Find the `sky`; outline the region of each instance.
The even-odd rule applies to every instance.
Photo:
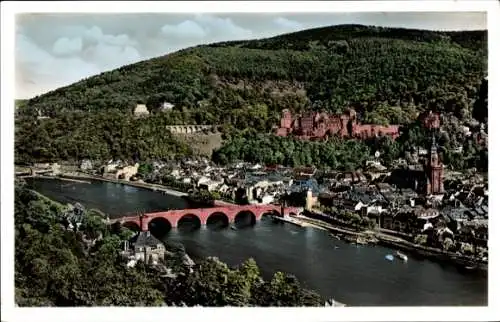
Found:
[[[431,13],[393,12],[389,13],[375,12],[359,12],[357,13],[298,13],[294,14],[274,13],[174,14],[163,13],[153,14],[20,14],[16,17],[16,63],[16,98],[21,99],[30,98],[75,82],[81,79],[136,62],[167,54],[180,49],[196,45],[231,40],[257,39],[300,30],[324,26],[353,23],[357,24],[437,30],[469,30],[486,29],[486,14],[478,12],[439,12]]]

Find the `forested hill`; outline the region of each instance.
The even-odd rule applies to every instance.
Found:
[[[238,123],[240,119],[257,118],[270,120],[265,124],[255,124],[256,129],[267,129],[282,108],[302,109],[307,108],[339,111],[348,106],[354,107],[362,117],[371,122],[384,123],[389,122],[408,123],[419,110],[430,108],[451,112],[461,118],[471,114],[472,106],[477,97],[481,79],[487,75],[487,31],[441,32],[347,25],[306,30],[261,40],[228,42],[195,47],[164,56],[130,65],[86,79],[30,100],[22,113],[33,114],[37,109],[49,116],[55,116],[69,110],[95,111],[106,109],[118,109],[130,113],[137,102],[144,102],[153,110],[163,102],[173,103],[182,114],[175,121],[202,123]],[[263,118],[259,113],[267,113]]]
[[[487,40],[487,33],[482,30],[461,32],[443,32],[423,30],[369,26],[359,25],[340,25],[332,27],[323,27],[311,29],[285,34],[270,38],[257,41],[240,41],[224,42],[212,45],[211,46],[227,45],[266,49],[289,48],[289,43],[293,43],[294,50],[301,48],[305,50],[309,49],[309,41],[317,41],[326,45],[331,41],[337,41],[351,39],[355,38],[359,39],[366,38],[380,38],[427,42],[438,41],[445,41],[454,42],[464,47],[476,50],[484,48]]]

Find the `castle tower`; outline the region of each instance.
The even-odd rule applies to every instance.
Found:
[[[437,145],[433,134],[432,142],[427,167],[427,194],[440,194],[444,193],[444,168],[442,163],[438,156]]]
[[[286,109],[282,111],[281,126],[281,128],[285,128],[287,129],[291,128],[292,122],[292,115],[290,111],[291,110]]]
[[[289,135],[292,131],[293,117],[291,113],[288,109],[286,109],[282,111],[282,116],[280,122],[280,127],[276,129],[276,135],[285,137],[285,136]]]
[[[349,108],[341,115],[342,125],[341,135],[343,136],[347,136],[352,137],[356,131],[357,121],[356,116],[356,112],[353,108]]]

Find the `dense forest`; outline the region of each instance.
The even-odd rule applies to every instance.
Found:
[[[456,112],[468,105],[468,99],[474,99],[481,79],[485,76],[487,59],[486,31],[447,33],[427,31],[344,25],[308,30],[267,39],[242,42],[233,42],[194,47],[164,56],[130,65],[92,77],[32,99],[27,104],[29,110],[38,109],[50,116],[65,110],[91,111],[114,108],[130,112],[137,102],[149,103],[151,108],[157,108],[162,101],[172,102],[180,109],[189,109],[201,106],[210,107],[212,111],[237,109],[256,104],[267,104],[273,111],[284,107],[305,108],[310,104],[318,109],[337,110],[352,105],[362,112],[374,110],[379,105],[385,103],[403,108],[414,105],[421,109],[429,107]],[[217,118],[218,113],[211,113]]]
[[[87,210],[81,207],[68,208],[52,201],[28,189],[18,182],[15,189],[15,301],[20,306],[193,306],[197,305],[208,306],[320,306],[325,304],[318,294],[303,288],[295,277],[277,271],[270,280],[264,280],[255,261],[249,259],[238,267],[232,268],[215,259],[204,259],[190,269],[181,264],[179,250],[173,251],[163,264],[172,269],[175,275],[167,277],[141,262],[134,267],[127,267],[120,254],[123,241],[131,237],[131,230],[107,226],[103,222],[103,214],[95,210]],[[82,225],[73,225],[73,229],[68,225],[77,214]]]
[[[29,117],[16,120],[15,153],[16,163],[28,163],[34,160],[46,162],[61,160],[71,160],[75,161],[90,158],[96,160],[108,160],[112,158],[118,158],[126,160],[142,160],[150,158],[167,159],[180,155],[185,156],[191,154],[191,148],[184,143],[177,140],[165,129],[161,118],[134,118],[115,110],[108,110],[91,113],[87,113],[79,111],[69,112],[57,118],[39,120]]]
[[[267,164],[282,164],[288,166],[294,166],[311,165],[326,166],[336,169],[341,169],[352,170],[357,168],[365,162],[369,157],[370,150],[367,145],[354,140],[340,141],[342,140],[331,140],[327,142],[312,142],[295,140],[290,138],[284,138],[275,136],[252,133],[252,130],[244,133],[231,137],[223,147],[215,152],[213,157],[216,162],[223,164],[240,160],[251,162],[257,162]]]
[[[131,158],[135,156],[161,158],[173,154],[190,153],[188,147],[172,138],[163,130],[165,125],[180,124],[219,124],[224,133],[236,136],[238,132],[250,128],[260,133],[269,133],[279,119],[281,109],[342,111],[347,107],[355,108],[361,121],[382,124],[394,123],[408,126],[414,123],[419,112],[429,109],[439,111],[464,123],[474,118],[482,122],[487,122],[487,86],[484,81],[487,70],[487,31],[441,32],[348,25],[341,25],[307,30],[266,39],[228,42],[194,47],[97,75],[24,102],[18,112],[16,143],[16,161],[51,159],[109,158],[114,157]],[[136,103],[145,103],[153,115],[144,120],[129,120]],[[271,161],[283,160],[287,163],[308,163],[307,157],[289,157],[283,152],[274,156],[264,156]],[[174,111],[159,112],[163,101],[175,104]],[[355,143],[332,143],[327,149],[334,148]],[[37,121],[38,113],[52,118]],[[230,150],[235,138],[220,156]],[[331,162],[332,166],[343,162]],[[364,147],[359,152],[372,148]]]

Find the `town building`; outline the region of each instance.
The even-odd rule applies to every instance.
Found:
[[[83,159],[80,165],[80,170],[84,171],[88,171],[93,169],[93,165],[92,161],[88,159]]]
[[[126,257],[132,260],[136,261],[140,260],[148,264],[158,264],[159,261],[164,259],[166,249],[163,243],[152,235],[149,231],[144,232],[139,232],[128,241],[125,242],[123,254]]]
[[[280,121],[280,125],[276,130],[276,135],[281,136],[287,136],[292,135],[298,138],[307,140],[324,139],[334,136],[357,138],[366,139],[381,136],[389,136],[393,139],[399,137],[399,125],[392,125],[386,126],[371,124],[362,124],[357,122],[356,112],[352,109],[346,110],[343,114],[337,115],[330,115],[326,113],[313,112],[309,112],[302,115],[293,116],[289,109],[282,110],[282,117]]]
[[[408,165],[401,168],[393,169],[390,176],[389,183],[393,184],[400,188],[410,188],[420,193],[428,195],[440,195],[444,193],[444,166],[440,158],[437,144],[433,135],[432,143],[426,158],[421,163],[414,165]]]
[[[135,109],[134,111],[134,115],[137,116],[148,116],[150,114],[148,109],[147,108],[145,104],[137,104]]]
[[[168,111],[173,109],[174,108],[174,104],[167,102],[165,102],[161,104],[160,109],[162,111]]]
[[[117,169],[115,176],[116,179],[130,180],[131,177],[136,175],[138,171],[139,167],[139,164],[137,163],[134,165],[126,166],[120,169]]]

